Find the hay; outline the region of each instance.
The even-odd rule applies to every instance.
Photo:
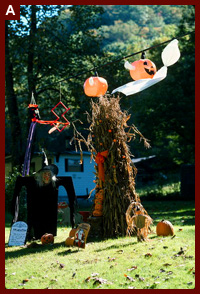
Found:
[[[96,158],[97,154],[108,150],[108,154],[103,163],[105,176],[105,181],[102,181],[99,176],[98,166],[95,164],[96,172],[96,193],[100,189],[104,189],[103,214],[103,233],[104,237],[108,237],[125,236],[127,232],[126,212],[131,202],[135,202],[140,203],[140,199],[135,189],[135,179],[137,172],[137,170],[131,159],[132,155],[127,144],[130,140],[135,139],[136,135],[139,135],[144,142],[145,147],[150,147],[148,141],[138,130],[134,125],[130,126],[127,123],[131,116],[126,112],[121,110],[120,105],[120,99],[108,96],[104,96],[91,101],[92,113],[91,118],[88,113],[88,119],[90,123],[87,141],[76,129],[74,139],[79,143],[79,149],[81,149],[81,142],[85,143],[91,153],[92,158]],[[134,234],[134,230],[130,230],[130,234]]]

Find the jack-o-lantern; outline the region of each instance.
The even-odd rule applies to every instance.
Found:
[[[173,226],[171,222],[166,220],[162,220],[162,221],[158,223],[156,228],[156,232],[158,236],[166,236],[170,235],[173,236],[174,234],[174,230]]]
[[[99,191],[97,194],[96,192],[95,199],[102,201],[103,201],[104,195],[104,190],[103,189],[99,190]]]
[[[97,204],[102,205],[103,201],[103,200],[98,199],[94,199],[94,202],[96,206]]]
[[[156,67],[154,63],[151,60],[147,59],[140,59],[140,60],[133,62],[130,66],[130,74],[133,80],[137,80],[151,78],[155,75],[156,71]]]
[[[90,97],[98,97],[103,96],[106,92],[108,88],[108,86],[107,82],[104,78],[100,77],[89,77],[85,82],[83,87],[84,89],[85,94]]]
[[[101,204],[95,204],[95,208],[93,209],[97,210],[102,211],[103,207],[103,205]]]
[[[51,234],[47,233],[45,234],[41,237],[41,241],[43,245],[48,244],[53,244],[54,242],[54,236]]]

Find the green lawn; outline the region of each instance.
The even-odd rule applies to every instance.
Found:
[[[195,206],[194,201],[157,201],[153,202],[147,201],[142,203],[149,214],[154,220],[152,228],[154,232],[149,235],[149,242],[138,243],[136,237],[127,237],[102,241],[88,242],[85,249],[78,249],[75,247],[65,247],[65,241],[69,234],[70,228],[59,227],[57,237],[56,235],[54,245],[43,246],[39,240],[36,248],[18,247],[8,247],[7,243],[8,241],[10,229],[9,225],[9,217],[5,231],[5,238],[6,242],[5,247],[5,275],[5,284],[7,289],[94,289],[98,288],[107,289],[195,289]],[[175,237],[157,237],[155,232],[157,222],[163,219],[170,220],[174,226],[175,232]]]

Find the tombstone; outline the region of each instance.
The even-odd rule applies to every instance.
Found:
[[[10,235],[9,239],[8,246],[23,246],[25,244],[26,240],[26,238],[28,226],[25,222],[19,221],[15,223],[14,223],[11,228]]]

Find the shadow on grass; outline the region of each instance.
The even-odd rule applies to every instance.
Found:
[[[39,244],[35,242],[32,242],[32,247],[27,247],[27,245],[18,247],[15,248],[17,249],[13,251],[13,250],[9,252],[10,251],[5,252],[5,259],[12,258],[16,258],[27,255],[31,254],[47,252],[47,251],[51,251],[57,248],[64,247],[65,247],[66,250],[65,243],[66,242],[55,243],[52,245],[45,245]],[[78,249],[77,247],[77,251],[75,247],[72,248],[76,250],[73,250],[70,248],[61,253],[61,254],[65,255],[75,253],[79,250]],[[7,249],[12,247],[8,247],[7,244],[9,243],[6,243],[6,245]]]

